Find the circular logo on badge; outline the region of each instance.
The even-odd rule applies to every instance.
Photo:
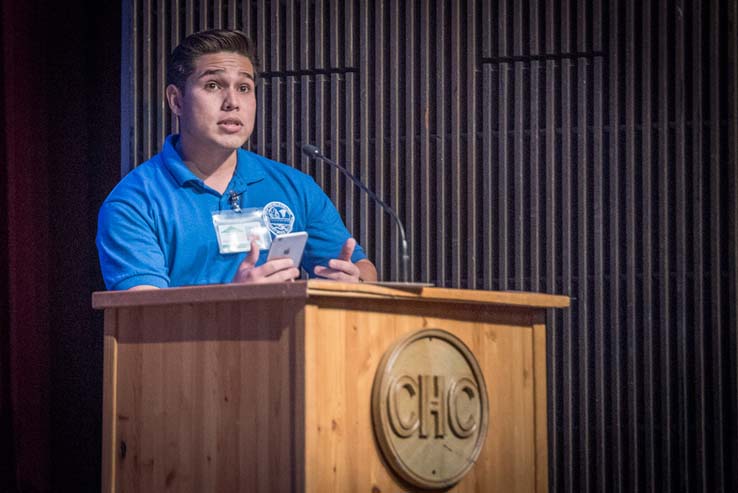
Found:
[[[485,382],[479,365],[469,348],[457,337],[439,328],[413,332],[399,340],[388,349],[380,362],[372,387],[372,414],[374,431],[381,450],[387,462],[396,474],[411,485],[424,489],[443,489],[456,484],[472,468],[485,443],[488,423],[488,400]]]
[[[263,211],[263,215],[264,221],[269,230],[275,235],[280,235],[292,232],[293,226],[295,219],[295,215],[288,206],[281,202],[273,201],[264,206]]]

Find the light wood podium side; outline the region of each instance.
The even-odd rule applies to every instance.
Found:
[[[340,491],[395,492],[407,489],[385,464],[373,434],[370,403],[376,367],[387,348],[403,335],[425,328],[439,328],[454,334],[471,349],[483,372],[489,398],[489,423],[486,442],[474,467],[451,491],[547,491],[546,345],[545,308],[568,307],[568,297],[515,292],[495,292],[429,288],[401,288],[367,284],[346,284],[323,281],[306,281],[255,286],[243,285],[202,286],[151,291],[93,293],[93,307],[105,311],[102,491],[194,491],[250,492],[259,491]]]

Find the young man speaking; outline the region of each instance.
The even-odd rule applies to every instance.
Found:
[[[166,98],[171,110],[179,119],[180,134],[168,136],[161,152],[129,173],[108,196],[99,213],[97,243],[102,271],[107,288],[113,290],[154,288],[234,282],[249,283],[284,281],[300,277],[299,267],[287,258],[266,261],[266,255],[252,238],[249,253],[227,253],[219,243],[213,217],[234,217],[244,209],[260,211],[271,234],[306,231],[309,236],[301,266],[314,276],[344,281],[377,280],[376,269],[350,235],[333,204],[312,178],[292,168],[242,149],[253,130],[256,111],[255,85],[258,65],[254,44],[240,31],[213,30],[190,35],[171,53],[167,70]]]

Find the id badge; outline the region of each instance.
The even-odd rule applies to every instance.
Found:
[[[231,210],[217,211],[213,212],[212,216],[220,254],[227,254],[251,251],[251,238],[256,239],[260,249],[268,249],[271,244],[271,236],[263,221],[261,208],[246,208],[238,212]]]

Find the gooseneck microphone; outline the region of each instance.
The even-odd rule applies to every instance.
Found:
[[[409,260],[408,248],[404,226],[395,211],[372,191],[364,185],[361,181],[345,168],[324,155],[322,153],[319,148],[311,144],[305,144],[302,148],[303,153],[309,157],[321,160],[336,168],[353,181],[355,185],[365,192],[393,218],[397,225],[401,236],[402,258],[402,282],[408,282]]]

